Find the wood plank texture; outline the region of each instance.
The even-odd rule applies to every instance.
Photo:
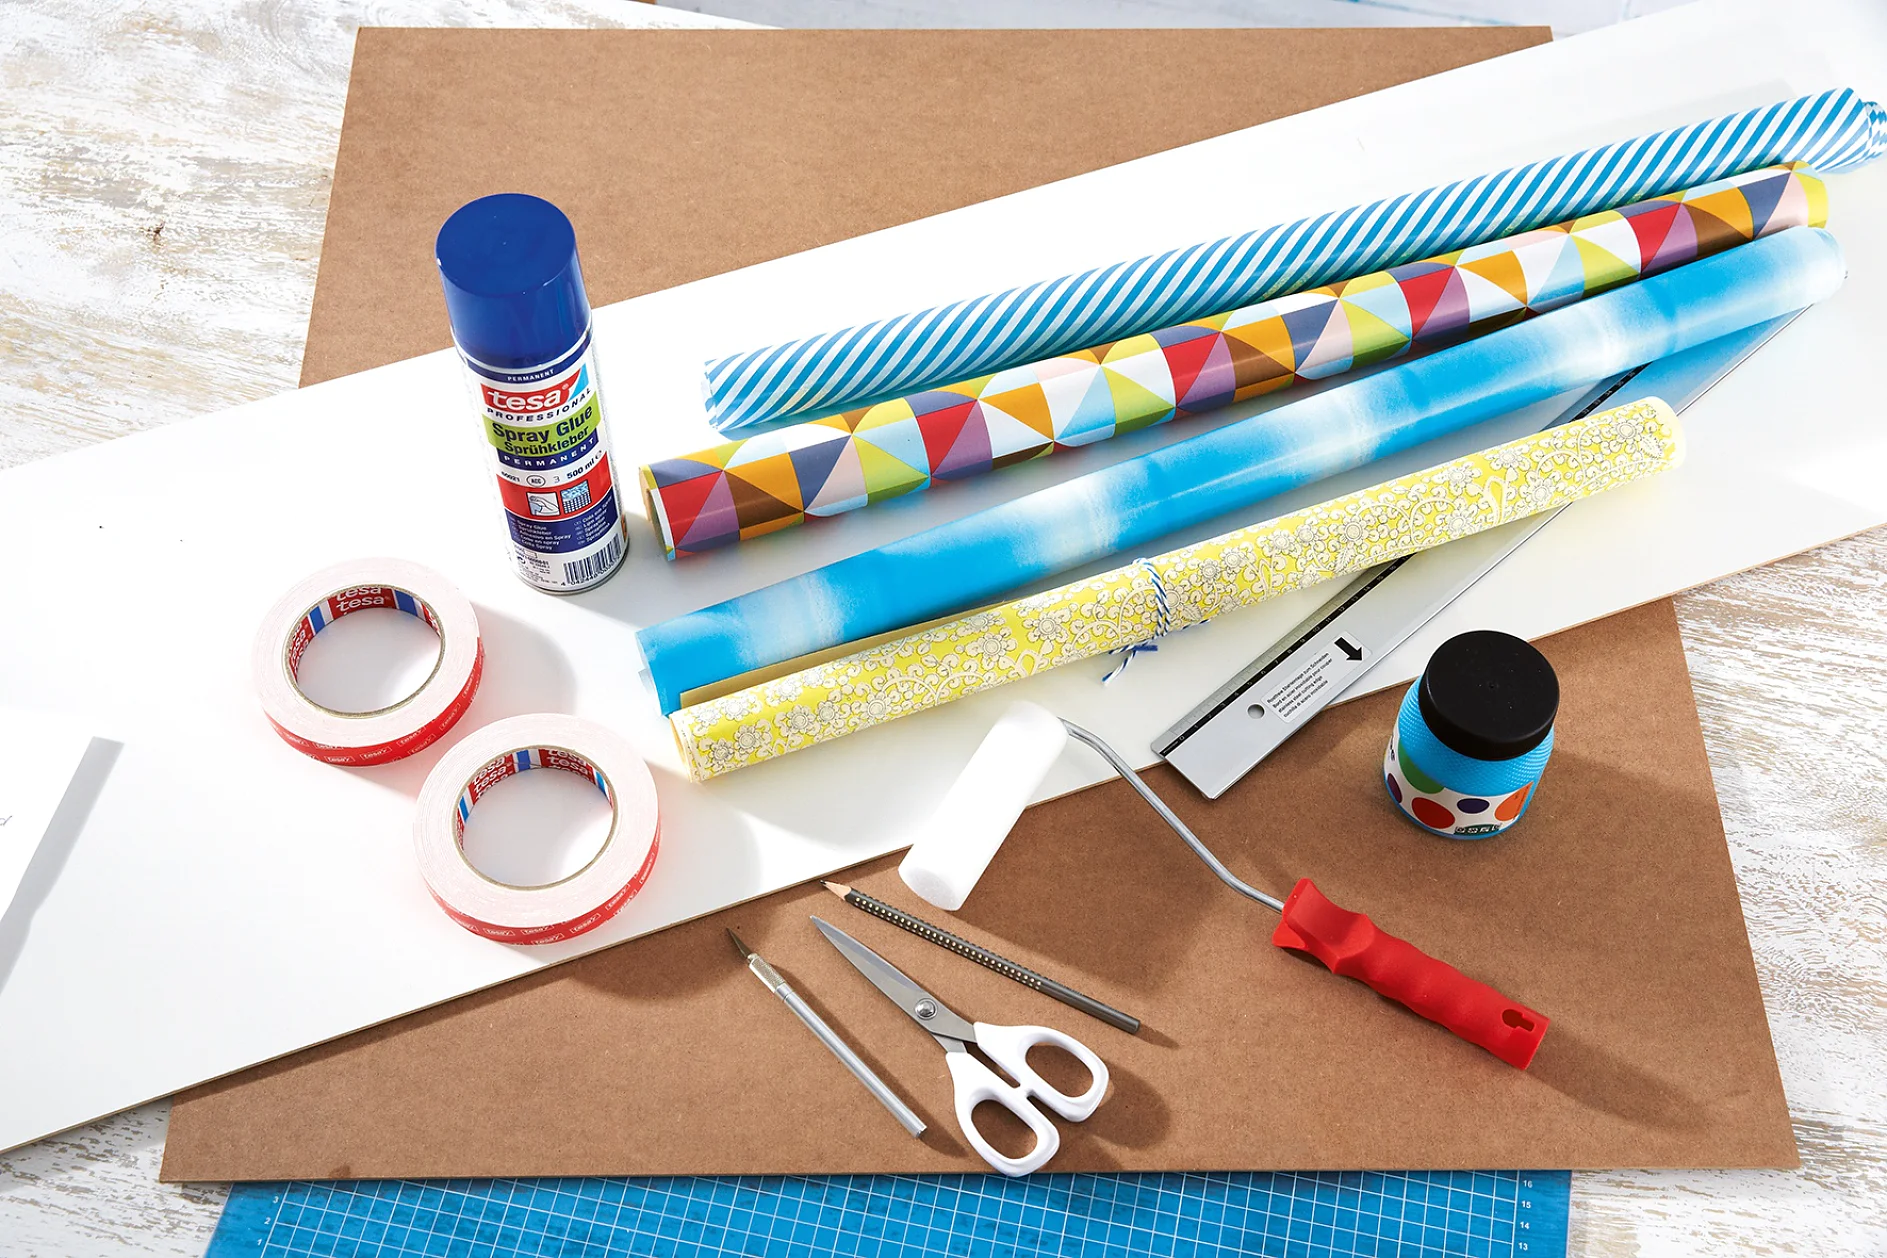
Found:
[[[714,19],[604,0],[312,0],[296,5],[225,5],[203,0],[101,5],[74,0],[0,0],[0,467],[292,388],[297,377],[355,28],[373,25],[580,26],[715,25]],[[1804,1167],[1801,1172],[1616,1172],[1577,1175],[1572,1253],[1581,1255],[1769,1253],[1827,1256],[1887,1253],[1887,1022],[1887,688],[1887,530],[1712,585],[1679,600],[1680,619]],[[160,1103],[0,1157],[0,1251],[10,1255],[201,1254],[221,1205],[220,1191],[156,1183],[167,1108]],[[1506,19],[1586,24],[1586,6],[1542,0],[1504,9]]]

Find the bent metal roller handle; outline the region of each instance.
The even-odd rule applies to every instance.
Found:
[[[1333,973],[1358,980],[1373,991],[1446,1028],[1520,1070],[1529,1067],[1551,1020],[1381,929],[1367,915],[1338,907],[1307,878],[1300,880],[1284,902],[1281,919],[1271,938],[1275,946],[1311,955]]]
[[[1365,915],[1341,908],[1322,894],[1309,879],[1301,879],[1283,901],[1241,880],[1225,866],[1108,743],[1085,729],[1063,719],[1068,734],[1092,748],[1108,762],[1226,885],[1282,914],[1271,941],[1278,947],[1309,955],[1340,976],[1351,978],[1521,1070],[1530,1065],[1551,1020],[1380,929]]]

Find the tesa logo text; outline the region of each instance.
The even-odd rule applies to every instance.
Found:
[[[486,404],[493,409],[509,413],[536,413],[555,409],[566,402],[580,390],[583,368],[563,380],[547,387],[525,392],[514,392],[497,389],[488,384],[481,385]]]

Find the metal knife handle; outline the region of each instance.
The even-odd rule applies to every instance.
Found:
[[[927,1126],[856,1053],[767,963],[756,956],[750,959],[768,970],[764,975],[754,966],[756,973],[797,1017],[912,1136],[921,1136]]]

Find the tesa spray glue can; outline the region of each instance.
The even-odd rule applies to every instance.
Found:
[[[501,193],[471,201],[452,214],[437,234],[436,255],[452,331],[476,399],[516,572],[527,584],[551,593],[570,593],[600,585],[619,567],[628,542],[614,486],[607,430],[591,342],[591,314],[582,279],[572,224],[557,207],[537,197]]]

